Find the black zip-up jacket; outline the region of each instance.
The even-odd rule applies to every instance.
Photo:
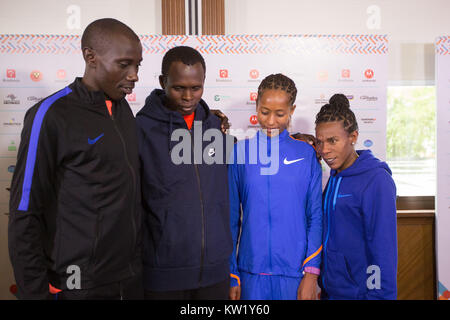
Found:
[[[205,135],[208,129],[216,129],[216,133],[220,134],[220,119],[212,114],[205,102],[201,100],[196,109],[193,127],[189,130],[181,114],[164,107],[165,94],[163,90],[155,89],[147,99],[145,105],[136,117],[138,127],[139,149],[141,160],[144,219],[143,236],[144,286],[146,290],[156,291],[188,290],[212,285],[229,278],[229,258],[232,251],[232,243],[230,227],[228,180],[225,144],[227,140],[231,150],[234,144],[234,137],[222,135],[214,146],[211,141],[195,133],[201,131]],[[179,141],[171,141],[171,136],[178,128],[189,134]],[[188,163],[175,164],[172,157],[182,154]],[[194,163],[193,147],[195,139],[197,143],[196,163]],[[207,163],[209,155],[216,158],[217,163]],[[182,144],[186,147],[181,151]]]
[[[49,284],[62,290],[78,288],[86,289],[121,280],[141,272],[142,267],[140,247],[141,214],[139,164],[136,123],[126,99],[113,102],[112,116],[108,113],[103,92],[89,92],[78,77],[72,84],[43,100],[28,110],[25,117],[17,161],[11,185],[10,215],[8,231],[10,256],[18,288],[18,297],[24,299],[49,299]]]

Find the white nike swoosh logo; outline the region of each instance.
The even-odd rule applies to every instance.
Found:
[[[303,158],[296,159],[294,160],[290,160],[290,161],[285,158],[283,162],[284,162],[285,165],[287,165],[300,161],[305,159]]]

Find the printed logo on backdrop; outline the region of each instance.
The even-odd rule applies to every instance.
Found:
[[[9,121],[3,122],[3,127],[20,127],[22,124],[22,122],[16,121],[18,120],[14,118],[10,118]]]
[[[249,96],[249,100],[245,103],[248,105],[256,105],[256,101],[258,96],[257,92],[250,92]]]
[[[247,125],[247,129],[259,129],[260,127],[259,123],[258,122],[257,115],[251,115],[249,119],[249,124]],[[251,134],[248,134],[248,136],[251,136]]]
[[[351,73],[350,69],[342,69],[341,71],[340,78],[337,80],[340,82],[351,82],[355,81],[351,78]]]
[[[363,144],[364,146],[368,148],[372,147],[374,143],[373,142],[372,140],[368,139],[364,141]]]
[[[132,92],[132,93],[127,95],[126,98],[130,106],[141,106],[142,104],[137,98],[137,94],[136,92]]]
[[[27,99],[27,101],[29,101],[33,103],[36,103],[42,100],[43,98],[44,100],[44,97],[28,96]]]
[[[127,95],[126,98],[127,101],[130,102],[136,102],[136,94],[137,93],[133,92],[132,93]]]
[[[214,95],[214,101],[223,101],[231,99],[231,96],[227,95],[223,95],[218,94]]]
[[[369,102],[374,102],[378,101],[378,97],[376,96],[372,96],[362,95],[364,96],[360,96],[360,100],[366,101]]]
[[[254,125],[258,124],[257,116],[256,115],[252,115],[249,120],[250,122],[250,124]]]
[[[6,105],[16,105],[20,104],[20,101],[17,96],[16,96],[12,93],[11,93],[6,96],[7,97],[3,100],[3,104]]]
[[[249,72],[249,79],[246,81],[251,82],[260,82],[261,80],[259,79],[260,75],[260,72],[256,69],[251,69]]]
[[[8,146],[7,150],[10,152],[16,152],[17,150],[17,146],[15,141],[13,140],[11,140]]]
[[[55,82],[68,82],[69,80],[67,78],[67,73],[65,69],[58,69],[56,73],[56,78]]]
[[[3,79],[3,82],[17,82],[21,81],[16,77],[16,70],[14,69],[6,69],[5,76]]]
[[[16,73],[14,69],[7,69],[6,72],[6,77],[9,79],[15,79],[16,77]]]
[[[314,104],[319,107],[321,107],[329,102],[328,99],[324,93],[321,93],[319,97],[314,99]]]
[[[38,82],[42,80],[43,76],[42,72],[38,70],[33,70],[30,74],[30,79],[35,82]]]
[[[324,70],[322,70],[317,72],[317,80],[320,82],[327,82],[328,80],[328,71]]]
[[[220,69],[219,72],[219,78],[216,79],[216,82],[232,82],[232,80],[229,76],[229,72],[228,69]]]
[[[376,118],[370,118],[366,117],[368,118],[362,118],[361,117],[360,122],[367,124],[375,124],[376,120]]]
[[[364,72],[364,79],[361,81],[366,82],[374,82],[377,80],[374,77],[375,74],[373,69],[366,69]]]

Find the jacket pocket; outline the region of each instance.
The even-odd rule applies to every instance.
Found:
[[[323,274],[325,290],[328,295],[331,299],[337,299],[350,300],[357,299],[359,289],[357,283],[353,279],[349,271],[350,270],[343,254],[329,250],[327,250],[326,255],[327,257],[325,274]]]
[[[199,266],[200,262],[201,241],[200,240],[200,221],[195,216],[191,214],[193,208],[188,208],[175,210],[168,208],[164,210],[165,218],[161,236],[158,243],[155,244],[156,251],[155,256],[155,267],[160,268],[181,268]]]
[[[229,203],[220,203],[211,205],[211,209],[206,211],[206,257],[206,261],[211,264],[222,262],[229,259],[232,249],[232,240],[230,227],[229,208]]]

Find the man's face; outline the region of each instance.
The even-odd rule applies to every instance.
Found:
[[[119,100],[123,98],[128,94],[132,93],[135,84],[138,80],[138,71],[142,57],[142,47],[140,42],[123,35],[117,35],[111,39],[110,45],[102,53],[96,52],[96,64],[94,78],[95,85],[97,90],[102,90],[109,99],[114,100]]]
[[[193,65],[186,65],[180,61],[174,61],[170,66],[168,74],[166,77],[160,75],[160,83],[165,92],[167,99],[167,107],[171,109],[179,112],[183,115],[189,115],[195,112],[197,105],[201,99],[203,92],[205,76],[205,72],[201,63],[197,63]]]

